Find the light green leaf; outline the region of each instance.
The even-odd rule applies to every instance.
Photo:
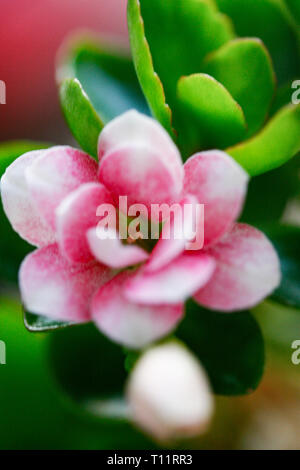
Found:
[[[24,310],[24,323],[26,328],[31,332],[37,333],[46,332],[73,325],[73,323],[69,322],[62,322],[51,319],[44,316],[33,314]]]
[[[233,38],[233,32],[227,19],[217,11],[212,2],[207,0],[128,0],[128,22],[134,62],[137,70],[138,77],[153,114],[171,134],[171,117],[166,102],[171,105],[172,111],[176,101],[176,88],[178,80],[181,76],[200,71],[202,62],[206,54],[216,49]]]
[[[63,112],[68,125],[73,135],[83,150],[92,156],[97,157],[97,144],[100,133],[104,125],[95,110],[89,98],[83,89],[80,83],[77,79],[65,79],[60,87],[60,99]]]
[[[246,124],[245,117],[241,108],[222,84],[217,81],[208,75],[202,74],[197,74],[187,77],[182,77],[178,83],[178,100],[182,114],[182,122],[180,138],[183,146],[188,141],[190,148],[190,153],[203,149],[214,148],[224,148],[227,146],[240,141],[246,135]],[[193,137],[190,136],[193,131]]]
[[[229,42],[216,51],[209,55],[204,62],[204,72],[212,76],[225,86],[235,100],[239,103],[243,110],[247,121],[249,137],[260,129],[265,120],[274,95],[275,85],[275,76],[270,56],[267,50],[261,41],[255,38],[248,39],[239,39]]]
[[[159,77],[154,69],[153,62],[149,45],[145,36],[144,25],[141,13],[140,4],[139,0],[128,0],[128,25],[130,37],[131,48],[137,75],[151,111],[153,115],[164,127],[173,138],[174,134],[172,127],[172,115],[171,110],[166,101],[164,89]]]
[[[136,76],[132,60],[127,54],[118,49],[106,46],[90,38],[77,37],[68,45],[67,50],[62,57],[57,72],[57,79],[60,84],[66,79],[78,78],[81,88],[77,82],[71,81],[65,82],[72,89],[64,88],[63,97],[67,94],[71,108],[68,114],[72,132],[76,126],[76,138],[80,138],[79,143],[84,144],[86,148],[90,147],[95,155],[95,135],[98,128],[129,109],[133,108],[148,115],[149,111]],[[85,118],[80,129],[80,120],[71,119],[72,111],[79,115],[82,110]],[[91,136],[93,141],[89,145],[87,132],[88,124],[92,124]],[[99,116],[97,120],[97,112]]]
[[[226,314],[206,310],[201,308],[193,301],[188,301],[186,315],[175,335],[185,342],[188,348],[196,355],[207,371],[215,393],[223,395],[239,395],[249,393],[256,389],[261,379],[264,368],[264,343],[259,326],[249,312],[242,312]]]
[[[231,18],[235,27],[237,34],[244,37],[258,37],[264,42],[272,57],[274,64],[277,77],[280,85],[297,76],[300,68],[299,59],[299,52],[297,42],[297,35],[282,0],[215,0],[220,10]]]
[[[234,147],[229,148],[227,151],[238,163],[246,169],[251,176],[255,176],[276,168],[280,166],[297,154],[300,149],[300,105],[288,105],[277,113],[260,133],[252,138]]]

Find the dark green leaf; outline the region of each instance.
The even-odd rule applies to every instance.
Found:
[[[249,185],[245,205],[241,219],[244,222],[264,229],[265,225],[279,220],[282,216],[288,202],[290,198],[295,197],[300,191],[299,179],[300,163],[300,156],[297,156],[279,168],[258,176],[251,179]]]
[[[283,3],[281,0],[215,0],[221,11],[228,15],[233,21],[237,34],[244,37],[258,37],[264,42],[272,57],[274,63],[276,74],[280,84],[284,84],[298,74],[300,68],[299,53],[297,42],[297,36]]]
[[[97,144],[100,133],[103,127],[103,124],[90,101],[89,98],[83,89],[80,83],[77,79],[65,79],[60,87],[60,100],[63,112],[68,125],[73,135],[84,151],[97,158]]]
[[[118,410],[123,410],[123,390],[127,375],[125,370],[124,363],[125,356],[121,347],[111,342],[97,330],[92,323],[54,332],[51,337],[51,361],[56,378],[64,391],[75,400],[79,402],[90,411],[96,414],[103,415],[109,414],[111,410],[116,410],[116,417],[118,417]]]
[[[252,315],[248,312],[228,313],[218,313],[202,309],[193,301],[189,301],[187,305],[186,317],[180,325],[176,335],[179,339],[183,340],[199,359],[207,371],[215,393],[223,395],[239,395],[249,393],[256,389],[261,379],[264,368],[264,344],[260,329]]]
[[[251,176],[255,176],[276,168],[282,165],[294,156],[300,151],[300,105],[288,105],[277,113],[261,132],[249,140],[227,150],[228,153],[242,166],[248,171]]]
[[[246,134],[246,126],[245,117],[241,108],[222,84],[217,81],[208,75],[202,74],[196,74],[188,77],[181,78],[178,83],[178,99],[182,113],[181,117],[182,121],[182,133],[180,137],[183,147],[188,141],[190,146],[189,153],[210,148],[224,148],[227,146],[240,141]],[[183,126],[186,121],[187,125]]]
[[[300,26],[300,5],[299,0],[285,0],[285,1],[293,16],[298,25]]]
[[[248,127],[248,136],[252,135],[260,129],[265,120],[274,95],[275,85],[275,76],[271,59],[267,50],[261,41],[255,38],[251,39],[246,38],[230,41],[219,49],[208,56],[204,64],[204,72],[212,76],[226,87],[233,97],[243,109],[246,119]]]
[[[87,414],[78,406],[78,402],[72,402],[61,390],[54,378],[49,359],[49,343],[53,333],[36,335],[28,332],[21,321],[21,305],[15,301],[0,297],[0,338],[6,343],[7,365],[0,365],[0,414],[1,418],[0,435],[0,449],[72,449],[76,450],[117,449],[148,449],[153,448],[154,444],[128,422],[97,418]],[[78,382],[83,370],[92,358],[88,357],[86,364],[77,369]],[[110,358],[104,358],[108,362]]]
[[[285,226],[283,225],[271,229],[268,234],[277,251],[280,259],[282,275],[282,281],[280,286],[273,295],[274,299],[279,302],[292,307],[300,308],[300,227]]]
[[[34,314],[24,311],[24,323],[26,328],[31,332],[39,333],[54,330],[72,325],[72,322],[62,322],[53,320],[48,318],[44,316]]]

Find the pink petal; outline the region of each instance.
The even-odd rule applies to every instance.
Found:
[[[184,251],[189,246],[188,242],[192,239],[195,232],[194,216],[196,215],[195,204],[197,204],[197,200],[193,196],[187,195],[180,203],[182,210],[182,218],[181,220],[173,214],[169,221],[167,221],[163,227],[161,235],[151,254],[150,258],[145,268],[148,271],[155,271],[161,269],[172,261]],[[194,206],[192,210],[185,211],[184,207],[186,204]],[[176,238],[176,234],[180,234],[182,235]]]
[[[45,150],[37,150],[25,154],[16,159],[6,170],[1,180],[1,196],[4,210],[14,230],[24,239],[33,245],[41,247],[54,242],[54,232],[41,218],[32,202],[28,189],[27,183],[24,175],[26,169],[30,167],[40,156],[44,154]]]
[[[214,407],[213,396],[208,381],[206,373],[196,358],[182,345],[178,342],[169,342],[154,347],[147,350],[136,363],[130,375],[126,392],[133,419],[140,427],[157,439],[169,443],[173,439],[192,437],[204,432],[212,416]]]
[[[183,180],[183,168],[180,155],[175,145],[165,130],[153,119],[133,111],[129,111],[108,124],[100,135],[99,141],[100,179],[117,197],[121,195],[128,196],[128,204],[144,204],[149,208],[151,204],[170,203],[177,200],[182,190]]]
[[[124,285],[133,274],[128,272],[123,272],[118,275],[98,291],[93,300],[92,305],[92,316],[99,329],[114,341],[131,348],[141,348],[158,339],[164,336],[173,330],[183,315],[183,304],[160,306],[144,306],[130,302],[124,297],[123,292]]]
[[[111,271],[107,268],[95,262],[88,264],[72,264],[60,255],[57,245],[49,245],[30,254],[26,257],[21,266],[19,278],[22,298],[25,308],[32,313],[46,316],[57,320],[79,322],[89,321],[90,317],[90,301],[92,296],[98,288],[111,278]]]
[[[97,228],[91,228],[87,233],[88,244],[92,254],[97,260],[106,265],[113,268],[123,268],[141,263],[147,260],[148,256],[148,253],[138,246],[134,245],[124,245],[120,239],[118,232],[111,229],[107,230],[98,226]]]
[[[209,250],[209,254],[214,257],[217,263],[216,269],[210,281],[206,284],[204,288],[200,289],[194,297],[196,301],[200,304],[215,310],[226,311],[242,310],[252,307],[257,304],[270,294],[274,289],[278,287],[281,278],[279,260],[277,255],[272,245],[263,233],[252,227],[242,224],[236,224],[230,233],[227,234],[218,244]]]
[[[227,232],[238,217],[242,209],[247,188],[248,176],[246,172],[229,156],[225,153],[220,151],[207,151],[195,155],[188,160],[184,166],[185,173],[184,182],[184,191],[197,197],[198,201],[205,205],[205,229],[204,233],[205,241],[205,246],[210,245],[218,240]]]
[[[57,208],[56,213],[56,224],[58,241],[62,254],[68,258],[72,262],[79,262],[84,263],[92,260],[93,256],[90,250],[86,237],[86,233],[89,228],[96,226],[101,219],[97,216],[97,208],[102,204],[114,204],[110,194],[104,186],[98,183],[86,183],[68,195]]]
[[[125,295],[131,302],[135,302],[152,305],[169,304],[176,304],[184,301],[197,292],[198,289],[206,284],[213,274],[215,267],[215,261],[211,256],[201,253],[190,254],[186,252],[171,263],[160,270],[155,272],[142,271],[136,276],[129,280],[125,287]]]
[[[127,112],[111,121],[103,130],[100,135],[98,145],[98,152],[99,162],[104,156],[113,152],[120,147],[127,147],[133,145],[151,148],[153,152],[159,154],[162,160],[173,174],[179,185],[182,186],[183,173],[182,162],[180,154],[175,144],[163,127],[154,119],[149,117],[134,110],[131,110]]]
[[[49,149],[45,152],[26,170],[25,174],[29,190],[32,197],[39,212],[51,227],[55,230],[55,209],[70,192],[78,188],[80,185],[88,182],[97,181],[97,163],[91,157],[79,150],[66,146],[58,146]]]

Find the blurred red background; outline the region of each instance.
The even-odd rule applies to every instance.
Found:
[[[1,23],[0,36],[0,79],[6,82],[6,105],[0,105],[0,140],[21,138],[44,139],[52,141],[56,136],[56,141],[61,140],[63,135],[66,130],[60,112],[54,76],[55,59],[56,53],[63,40],[70,32],[79,28],[89,29],[102,34],[116,35],[123,38],[127,37],[126,16],[126,0],[0,0]]]

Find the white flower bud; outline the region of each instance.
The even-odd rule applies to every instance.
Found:
[[[166,441],[179,438],[195,436],[205,431],[213,412],[213,399],[206,374],[199,362],[181,343],[173,341],[154,347],[145,352],[134,367],[127,386],[127,396],[133,420],[145,431],[160,441]]]

